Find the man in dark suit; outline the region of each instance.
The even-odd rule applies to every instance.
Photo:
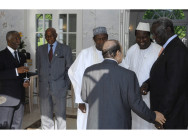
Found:
[[[118,41],[114,40],[110,40],[105,42],[102,51],[103,56],[105,59],[102,63],[96,64],[87,68],[85,71],[83,79],[82,86],[81,96],[83,101],[89,104],[89,111],[87,125],[87,129],[131,129],[131,109],[141,117],[150,122],[154,122],[155,120],[163,124],[165,120],[164,116],[160,113],[156,111],[154,112],[150,110],[142,99],[139,89],[138,81],[135,73],[120,66],[118,64],[122,62],[123,55],[122,53],[122,49]]]
[[[0,103],[0,128],[7,129],[21,129],[22,120],[24,112],[24,107],[25,91],[24,87],[28,87],[29,86],[29,82],[24,82],[25,72],[28,72],[28,68],[23,66],[26,61],[25,57],[22,53],[18,53],[17,49],[20,43],[20,36],[18,32],[16,31],[9,31],[6,36],[7,43],[8,47],[1,51],[0,52],[0,97],[2,101]]]
[[[173,24],[171,20],[167,18],[161,18],[153,22],[151,29],[153,37],[157,43],[161,45],[164,49],[156,61],[153,65],[150,72],[150,79],[145,82],[145,91],[150,90],[150,97],[151,109],[156,110],[164,114],[165,118],[166,118],[166,122],[163,126],[164,129],[186,129],[188,124],[188,50],[186,47],[178,37],[178,36],[174,34],[174,29]]]
[[[42,129],[66,129],[66,100],[67,90],[70,84],[70,81],[68,75],[68,70],[72,63],[72,54],[71,47],[64,44],[62,44],[57,41],[56,42],[57,35],[56,30],[53,28],[48,28],[45,32],[45,37],[48,43],[38,47],[37,52],[37,67],[39,78],[39,95],[40,99],[41,121],[41,125]],[[53,113],[55,113],[55,118],[53,116]]]

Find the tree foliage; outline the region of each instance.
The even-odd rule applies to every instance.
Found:
[[[161,17],[167,17],[171,19],[172,20],[180,20],[185,19],[185,15],[183,11],[184,10],[147,10],[144,15],[143,18],[144,19],[157,19]],[[176,34],[181,38],[187,37],[186,36],[186,30],[187,30],[186,26],[174,26],[175,34]]]

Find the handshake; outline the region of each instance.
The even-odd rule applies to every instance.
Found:
[[[159,129],[165,129],[163,128],[163,124],[164,124],[166,120],[163,114],[157,111],[153,111],[157,114],[156,115],[155,123],[154,123],[156,128]],[[145,82],[145,84],[144,82],[140,88],[140,91],[141,95],[147,95],[149,91],[149,87],[148,83]]]

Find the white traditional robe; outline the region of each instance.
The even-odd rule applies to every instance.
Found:
[[[101,51],[97,50],[95,46],[91,46],[91,47],[85,49],[81,51],[76,59],[69,69],[68,72],[69,77],[73,86],[75,94],[75,103],[84,103],[81,98],[81,92],[82,80],[85,69],[90,66],[94,64],[96,64],[101,62],[104,60]],[[87,103],[86,105],[86,113],[82,113],[80,109],[78,109],[77,114],[77,129],[86,129],[87,122],[88,110],[89,108]]]
[[[140,87],[141,86],[143,82],[147,80],[149,77],[150,70],[153,64],[156,60],[162,47],[160,45],[153,43],[146,49],[140,49],[138,44],[136,43],[135,45],[131,46],[129,50],[128,49],[127,54],[125,58],[125,62],[126,66],[128,66],[127,68],[135,72],[137,76],[139,83]],[[153,124],[148,122],[141,118],[132,111],[132,129],[156,129]],[[150,109],[150,93],[146,94],[148,95],[142,95],[142,97],[145,102]]]

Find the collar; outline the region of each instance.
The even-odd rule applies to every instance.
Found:
[[[53,47],[57,45],[57,41],[56,41],[52,44],[53,46]],[[48,47],[50,47],[51,44],[48,43]]]
[[[176,37],[178,36],[176,34],[174,35],[168,39],[164,45],[163,46],[164,50],[168,44]]]
[[[18,50],[15,50],[11,48],[10,46],[7,46],[8,50],[13,54],[14,54],[14,51],[17,51],[18,53]]]
[[[118,63],[115,59],[111,58],[105,58],[105,60],[111,60],[116,62],[117,63]]]

